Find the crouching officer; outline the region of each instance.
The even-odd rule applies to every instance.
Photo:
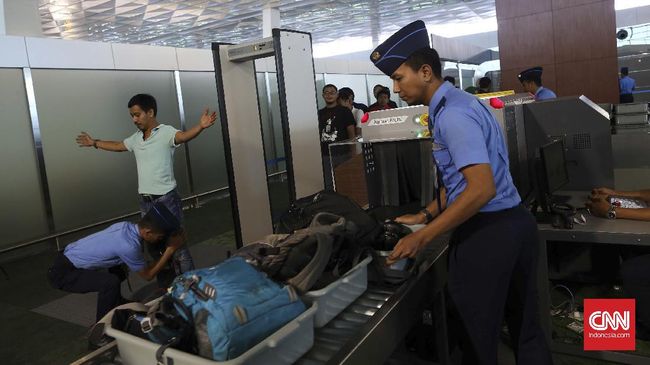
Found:
[[[428,33],[422,21],[416,21],[401,29],[373,51],[370,57],[375,66],[393,79],[394,92],[410,105],[429,104],[429,127],[433,140],[433,155],[444,191],[437,189],[436,200],[420,213],[398,217],[397,221],[408,224],[427,223],[424,228],[401,239],[388,260],[388,264],[406,257],[414,257],[424,246],[445,232],[454,230],[450,244],[448,286],[450,296],[458,311],[468,341],[463,346],[463,364],[496,364],[498,343],[506,303],[509,308],[507,320],[518,364],[551,364],[552,360],[539,321],[537,302],[536,274],[538,245],[536,220],[522,205],[509,172],[507,151],[500,127],[492,115],[476,97],[457,89],[441,79],[441,62],[436,51],[429,47]]]
[[[172,257],[175,251],[185,243],[177,218],[162,204],[156,203],[138,223],[120,222],[66,246],[64,251],[59,253],[47,275],[52,287],[72,293],[98,292],[96,319],[99,320],[112,309],[120,304],[122,299],[120,291],[121,282],[124,278],[117,274],[115,268],[125,263],[132,270],[148,281],[152,280],[156,275]],[[143,257],[142,242],[156,244],[169,237],[167,248],[161,258],[148,267]]]

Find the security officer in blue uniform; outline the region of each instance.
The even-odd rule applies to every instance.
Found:
[[[558,96],[551,90],[542,86],[542,81],[541,77],[543,72],[543,67],[534,67],[523,71],[518,75],[518,78],[524,88],[524,90],[534,95],[536,101],[554,99]]]
[[[509,171],[507,151],[501,129],[492,115],[477,98],[456,88],[441,79],[441,63],[437,52],[429,46],[429,36],[423,21],[417,21],[404,27],[376,48],[370,55],[372,62],[384,73],[392,78],[394,91],[410,105],[429,104],[429,128],[433,137],[433,156],[443,188],[437,189],[436,199],[419,213],[401,216],[396,221],[408,224],[427,223],[424,228],[401,239],[388,259],[388,264],[406,257],[414,257],[424,246],[443,233],[453,230],[450,244],[448,286],[450,297],[458,312],[466,338],[462,345],[464,364],[496,364],[498,342],[505,310],[508,306],[507,321],[518,363],[529,365],[553,363],[540,325],[536,284],[538,243],[536,222],[533,216],[523,207]]]
[[[629,77],[629,71],[628,67],[622,67],[620,73],[621,73],[621,77],[619,81],[620,103],[634,103],[633,91],[635,90],[636,83],[635,85],[635,80]]]

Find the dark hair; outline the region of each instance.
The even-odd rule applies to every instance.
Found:
[[[390,99],[390,90],[386,87],[382,87],[377,93],[377,97],[379,97],[379,95],[383,94],[389,97]]]
[[[338,90],[338,89],[335,85],[331,84],[327,84],[322,88],[322,92],[325,92],[325,89],[328,88],[334,88],[337,92]]]
[[[536,72],[532,72],[527,74],[523,76],[521,82],[527,81],[535,83],[538,86],[542,86],[542,83],[541,74]]]
[[[147,228],[157,233],[161,233],[167,235],[171,234],[179,230],[180,224],[178,220],[168,208],[163,203],[154,203],[146,214],[142,218],[139,223],[139,226],[143,228]]]
[[[436,50],[432,48],[426,47],[417,50],[408,57],[404,63],[404,64],[408,65],[411,69],[417,72],[424,65],[428,65],[430,66],[435,77],[439,79],[441,78],[441,62],[438,54]]]
[[[451,84],[455,86],[455,77],[451,76],[445,76],[443,80],[446,81],[450,82]]]
[[[152,109],[155,117],[157,114],[157,106],[156,99],[152,95],[146,94],[137,94],[130,99],[128,103],[128,108],[138,105],[143,111],[147,112]]]
[[[629,74],[629,70],[628,67],[622,67],[620,71],[621,74],[625,76],[627,76]]]
[[[152,232],[166,234],[165,228],[161,226],[158,221],[156,221],[152,215],[148,214],[147,214],[141,218],[138,223],[139,228],[143,228],[150,229]]]
[[[354,97],[354,93],[352,89],[348,87],[344,87],[339,90],[338,91],[338,98],[342,100],[347,101]]]
[[[488,89],[491,85],[491,79],[488,77],[483,77],[479,79],[479,88],[482,89]]]

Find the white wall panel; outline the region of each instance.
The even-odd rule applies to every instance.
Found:
[[[347,60],[331,59],[327,59],[329,60],[325,60],[325,73],[335,73],[348,74],[349,72],[349,64]]]
[[[212,51],[208,49],[175,48],[178,65],[178,69],[182,71],[214,71],[214,65]]]
[[[178,66],[175,49],[171,47],[164,47],[143,45],[121,44],[112,44],[113,56],[116,69],[127,70],[177,70]]]
[[[350,60],[348,68],[350,74],[381,74],[381,71],[375,67],[373,63],[368,59],[367,61],[355,60]]]
[[[8,36],[0,36],[0,67],[17,67],[21,68],[30,66],[28,60],[24,37]]]
[[[114,69],[114,65],[111,50],[111,44],[106,43],[40,38],[26,37],[27,52],[30,66],[34,68],[86,69]]]

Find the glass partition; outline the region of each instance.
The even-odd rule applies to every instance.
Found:
[[[0,230],[2,234],[0,240],[0,248],[22,241],[46,234],[48,230],[45,208],[42,193],[29,112],[27,102],[22,70],[18,69],[0,69],[0,111],[2,111],[2,125],[4,133],[0,133],[0,153],[4,156],[0,160],[0,171],[5,172],[0,175],[0,200],[2,204],[0,211]]]
[[[225,161],[222,132],[220,124],[220,115],[217,115],[217,120],[213,126],[202,132],[200,136],[188,143],[193,186],[195,195],[215,190],[219,188],[227,187],[228,183]],[[203,111],[207,108],[218,113],[218,106],[217,93],[214,72],[180,72],[180,79],[186,124],[186,128],[191,128],[197,124]]]
[[[116,153],[78,147],[74,138],[82,131],[88,132],[93,138],[120,141],[137,131],[128,114],[127,102],[136,93],[149,93],[156,97],[158,106],[157,120],[180,129],[179,114],[173,72],[160,71],[42,70],[32,71],[43,144],[45,162],[51,197],[55,229],[60,231],[107,219],[138,210],[137,185],[137,176],[134,156],[130,153]],[[181,196],[189,195],[184,148],[177,148],[175,154],[175,174]]]

